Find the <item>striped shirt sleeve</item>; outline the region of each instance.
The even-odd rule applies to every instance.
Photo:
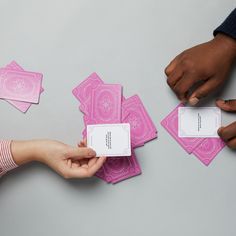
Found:
[[[17,165],[14,161],[11,152],[11,141],[9,140],[0,140],[0,178],[3,175],[7,172],[17,167]]]

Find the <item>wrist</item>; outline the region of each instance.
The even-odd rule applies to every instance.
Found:
[[[230,59],[231,57],[232,61],[235,61],[236,57],[236,40],[232,38],[231,37],[224,34],[218,33],[213,40],[213,42],[217,43],[217,45],[221,47],[222,51],[223,49],[229,57]]]
[[[20,165],[28,163],[34,161],[39,161],[39,151],[37,147],[37,141],[33,140],[31,141],[12,141],[11,146],[11,150],[13,159],[17,165]]]

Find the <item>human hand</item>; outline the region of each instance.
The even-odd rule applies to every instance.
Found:
[[[13,141],[11,147],[12,154],[16,164],[20,165],[32,161],[38,161],[43,163],[47,165],[59,174],[65,178],[84,178],[93,176],[101,167],[105,161],[106,157],[96,157],[96,153],[91,149],[85,147],[85,143],[83,141],[80,145],[80,147],[73,147],[63,143],[57,141],[49,140],[33,140],[31,141]]]
[[[226,79],[230,71],[230,69],[236,57],[236,40],[222,34],[218,34],[214,39],[210,41],[196,46],[185,51],[180,54],[166,67],[165,72],[168,78],[167,82],[170,87],[175,93],[179,99],[183,102],[188,102],[192,105],[196,105],[200,99],[206,96],[222,85]]]
[[[229,126],[219,128],[218,133],[220,137],[224,140],[227,146],[233,149],[236,149],[236,122],[234,122],[228,125]],[[216,105],[223,110],[229,112],[236,112],[236,100],[222,100],[220,99],[216,101]]]

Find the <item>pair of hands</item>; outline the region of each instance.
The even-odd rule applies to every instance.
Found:
[[[77,147],[73,147],[58,141],[50,140],[32,140],[30,141],[12,141],[11,150],[13,158],[17,165],[21,165],[33,161],[38,161],[47,165],[56,172],[60,175],[65,178],[85,178],[93,176],[102,166],[106,159],[106,157],[96,157],[95,151],[91,149],[86,147],[86,141],[80,142]]]
[[[167,83],[174,92],[180,101],[184,103],[187,102],[191,105],[195,105],[203,98],[222,86],[226,80],[230,72],[230,70],[236,59],[236,40],[222,34],[217,34],[217,36],[211,41],[198,45],[185,51],[180,54],[166,67],[165,72],[167,76]],[[236,122],[233,123],[225,127],[221,127],[218,131],[219,136],[223,139],[230,148],[236,148]],[[236,112],[236,100],[226,100],[218,99],[215,104],[223,110],[229,112]]]

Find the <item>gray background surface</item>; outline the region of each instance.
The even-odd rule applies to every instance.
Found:
[[[160,125],[160,121],[177,105],[178,101],[166,85],[163,70],[170,60],[184,49],[212,38],[212,32],[225,18],[235,6],[235,0],[216,0],[212,1],[198,0],[163,1],[151,0],[60,0],[54,1],[42,0],[38,1],[26,0],[17,1],[9,0],[0,0],[0,65],[3,66],[14,59],[28,70],[42,72],[44,76],[43,84],[45,91],[41,97],[40,105],[34,106],[24,115],[4,101],[0,101],[0,126],[1,138],[26,139],[46,137],[63,141],[74,145],[80,138],[83,127],[81,114],[78,109],[78,103],[71,93],[72,88],[95,70],[106,83],[121,83],[124,87],[124,96],[139,94],[158,128],[160,138],[135,151],[143,171],[142,175],[115,185],[109,185],[95,178],[87,180],[65,180],[45,166],[36,163],[22,167],[3,177],[0,181],[0,236],[81,235],[85,236],[104,235],[128,235],[132,236],[155,235],[169,236],[174,235],[219,235],[235,236],[236,232],[235,222],[236,212],[236,153],[226,148],[220,153],[208,168],[204,166],[195,158],[187,154]],[[234,72],[220,97],[226,98],[236,97],[236,75]],[[235,119],[236,115],[223,114],[224,125]]]

